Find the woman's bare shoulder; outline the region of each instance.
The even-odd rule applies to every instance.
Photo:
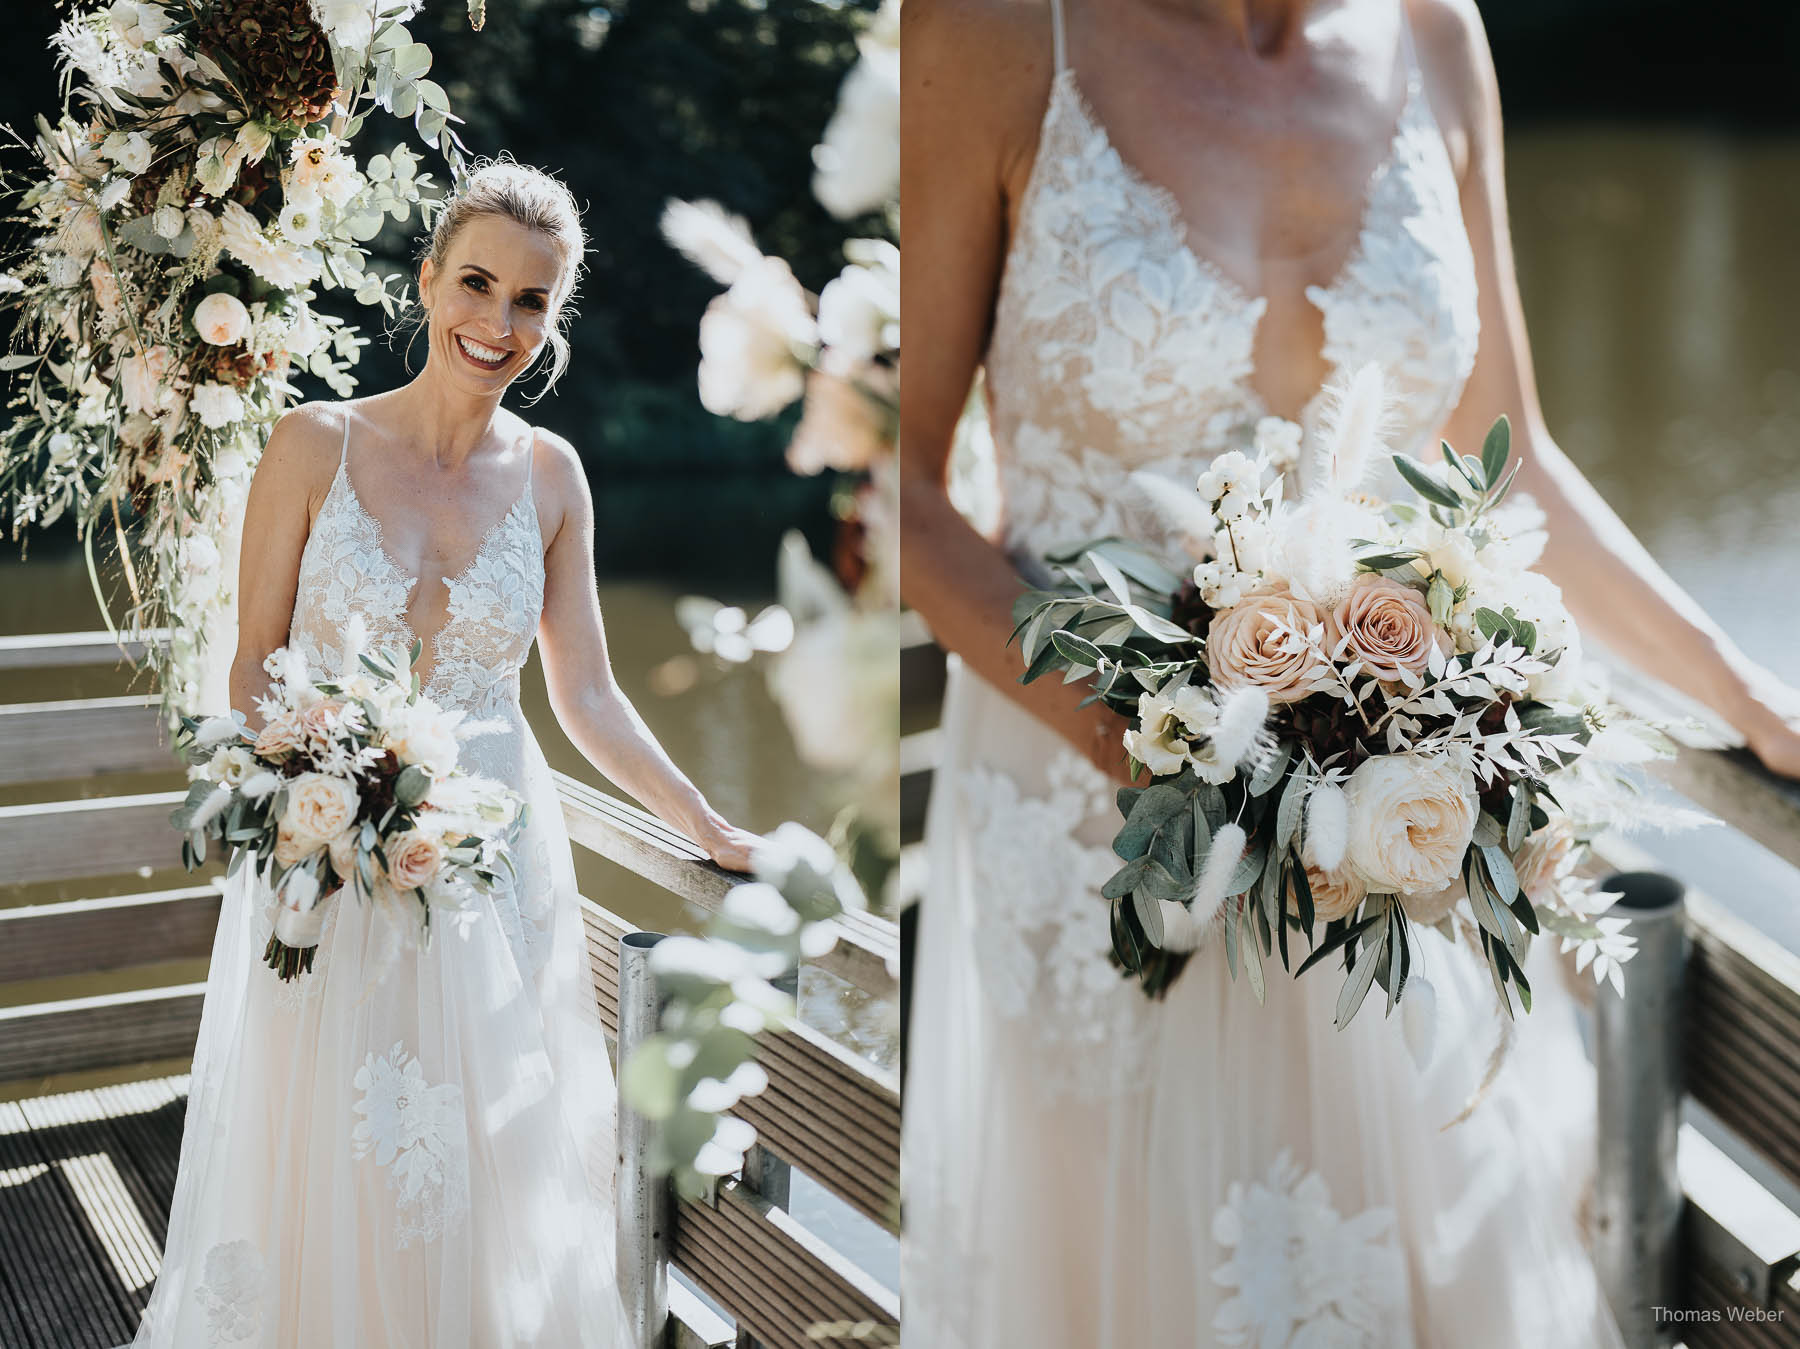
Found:
[[[1495,144],[1499,133],[1497,83],[1485,29],[1475,0],[1406,0],[1421,64],[1428,78],[1437,111],[1448,141],[1459,140],[1483,150]],[[1453,144],[1453,158],[1457,158],[1459,171],[1466,165]]]
[[[283,414],[272,429],[256,471],[258,479],[286,489],[308,489],[330,480],[340,457],[350,405],[344,403],[319,401],[300,404]]]
[[[1054,66],[1050,0],[910,0],[902,11],[902,69],[907,98],[930,104],[931,121],[1010,150],[1022,139],[1033,145]]]

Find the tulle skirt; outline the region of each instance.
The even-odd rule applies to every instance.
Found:
[[[260,962],[273,917],[269,894],[247,865],[227,882],[212,957],[163,1268],[134,1345],[164,1349],[617,1349],[628,1344],[615,1284],[611,1196],[616,1098],[591,984],[569,845],[548,770],[522,721],[483,757],[513,764],[533,813],[514,855],[519,881],[482,897],[462,925],[436,924],[428,947],[416,943],[417,907],[335,900],[311,973],[285,984]]]
[[[1233,983],[1218,944],[1196,955],[1164,1002],[1152,1003],[1108,965],[1107,909],[1098,888],[1118,863],[1106,846],[1117,823],[1110,786],[1030,716],[953,661],[942,726],[945,753],[928,820],[929,873],[916,972],[903,1161],[907,1206],[905,1343],[918,1349],[1174,1349],[1217,1344],[1273,1349],[1535,1349],[1623,1345],[1584,1244],[1580,1216],[1594,1157],[1594,1079],[1550,942],[1535,942],[1528,967],[1536,997],[1496,1082],[1468,1120],[1444,1130],[1472,1096],[1501,1033],[1496,995],[1480,957],[1428,933],[1415,947],[1414,972],[1434,985],[1437,1009],[1433,1057],[1419,1069],[1377,987],[1347,1030],[1332,1027],[1341,975],[1329,961],[1296,982],[1274,965],[1263,1006],[1243,979]]]

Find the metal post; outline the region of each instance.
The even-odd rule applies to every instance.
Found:
[[[1598,1098],[1598,1151],[1595,1199],[1595,1256],[1603,1285],[1629,1349],[1650,1349],[1672,1343],[1681,1322],[1672,1317],[1658,1323],[1655,1309],[1679,1306],[1678,1256],[1682,1193],[1677,1166],[1677,1143],[1683,1092],[1680,1051],[1687,942],[1682,885],[1671,877],[1648,871],[1609,876],[1602,888],[1622,894],[1608,916],[1628,918],[1638,948],[1623,970],[1626,993],[1622,999],[1608,984],[1598,987],[1594,1013]]]
[[[791,1167],[760,1144],[751,1147],[746,1154],[742,1175],[743,1184],[771,1204],[784,1209],[789,1206],[791,1189]],[[798,1002],[799,972],[795,970],[771,982],[774,986]],[[746,1329],[739,1327],[734,1349],[764,1349],[763,1344]]]
[[[618,1137],[616,1258],[619,1289],[634,1343],[642,1349],[659,1349],[664,1344],[668,1317],[667,1264],[672,1233],[672,1196],[667,1180],[654,1177],[649,1166],[654,1126],[620,1099]],[[622,1069],[639,1046],[659,1028],[662,1000],[649,960],[651,949],[663,939],[663,934],[633,931],[620,940],[618,1061]]]

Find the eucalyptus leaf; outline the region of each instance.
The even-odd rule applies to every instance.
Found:
[[[1365,999],[1377,971],[1377,961],[1390,936],[1392,904],[1382,909],[1377,921],[1381,929],[1374,939],[1374,945],[1363,950],[1340,992],[1334,1023],[1340,1031],[1348,1026]]]
[[[1241,957],[1251,986],[1260,1005],[1266,1001],[1266,983],[1262,964],[1260,943],[1255,932],[1251,930],[1246,938],[1240,941]],[[1241,920],[1248,925],[1253,907],[1246,904],[1241,912]]]
[[[1057,629],[1050,634],[1051,643],[1058,653],[1077,667],[1084,666],[1098,667],[1105,659],[1104,654],[1091,642],[1064,629]]]
[[[1510,421],[1503,413],[1491,426],[1485,438],[1482,453],[1482,464],[1488,487],[1492,487],[1500,482],[1510,458]]]
[[[1134,914],[1149,943],[1160,949],[1164,947],[1165,933],[1160,904],[1146,895],[1140,893],[1133,896],[1132,902]]]
[[[1124,898],[1135,889],[1143,875],[1154,863],[1146,856],[1141,856],[1128,862],[1103,885],[1101,892],[1102,897],[1115,900]]]
[[[418,805],[425,800],[432,784],[431,774],[420,765],[412,764],[403,769],[395,780],[394,791],[396,800],[400,805],[410,808]]]
[[[1436,480],[1410,457],[1398,454],[1391,457],[1402,478],[1427,502],[1451,510],[1459,510],[1462,506],[1462,500],[1456,493]]]
[[[1310,769],[1303,759],[1288,777],[1282,793],[1276,816],[1274,847],[1278,853],[1285,853],[1295,839],[1303,813],[1310,779]]]
[[[1516,786],[1512,794],[1511,805],[1505,838],[1506,846],[1514,852],[1522,846],[1529,834],[1530,818],[1530,795],[1528,789],[1522,786]]]
[[[1277,742],[1275,749],[1257,768],[1251,778],[1248,790],[1252,796],[1260,797],[1270,791],[1281,778],[1293,753],[1292,741],[1282,740]]]

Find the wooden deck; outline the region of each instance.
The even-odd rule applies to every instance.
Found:
[[[186,1076],[157,1078],[0,1104],[0,1345],[7,1349],[112,1349],[130,1342],[154,1282],[167,1227],[186,1104]]]
[[[199,1027],[204,971],[220,904],[213,874],[173,880],[142,863],[174,854],[168,815],[182,791],[103,795],[115,774],[170,772],[170,756],[149,698],[92,698],[49,703],[0,701],[0,785],[55,786],[53,798],[0,806],[0,887],[48,883],[56,893],[35,903],[0,905],[0,1140],[0,1349],[114,1349],[131,1341],[160,1267],[186,1109],[186,1069]],[[743,1179],[726,1183],[712,1203],[676,1205],[664,1259],[737,1323],[671,1281],[665,1349],[802,1349],[848,1343],[895,1343],[900,1299],[782,1208],[790,1166],[879,1227],[898,1232],[899,1084],[894,1075],[803,1026],[759,1037],[758,1057],[771,1077],[768,1091],[738,1107],[761,1139]],[[715,909],[739,878],[718,870],[693,843],[636,808],[559,773],[556,786],[572,843],[661,887],[672,918],[684,908]],[[898,933],[890,921],[862,913],[840,920],[838,946],[816,963],[820,969],[876,997],[892,997]],[[119,649],[99,633],[0,638],[0,671],[111,666]],[[617,1033],[619,942],[634,927],[586,898],[582,901],[595,1000],[609,1039]],[[109,991],[94,993],[88,977],[106,972]],[[97,725],[106,752],[92,750]]]

